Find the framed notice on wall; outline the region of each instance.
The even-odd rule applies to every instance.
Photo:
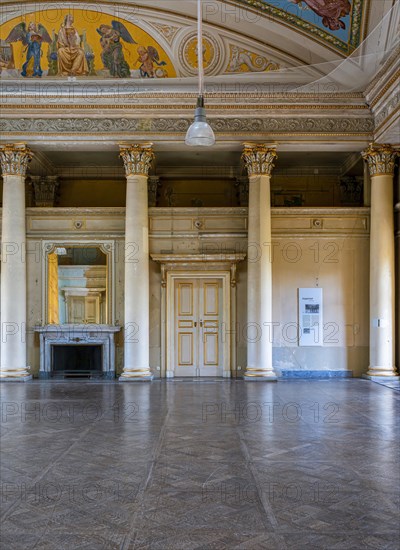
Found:
[[[298,298],[299,302],[298,306],[299,316],[299,346],[323,346],[323,293],[321,288],[298,288]]]

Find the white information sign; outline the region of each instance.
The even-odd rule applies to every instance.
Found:
[[[299,309],[299,346],[323,346],[323,317],[322,313],[323,301],[323,293],[321,288],[298,288]]]

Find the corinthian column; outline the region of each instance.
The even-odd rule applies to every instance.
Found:
[[[370,240],[370,362],[367,377],[388,377],[397,376],[394,359],[395,341],[395,266],[394,253],[395,249],[394,232],[393,179],[395,161],[397,153],[390,145],[378,145],[372,144],[362,154],[368,165],[371,178],[371,217]]]
[[[26,227],[25,210],[25,179],[28,162],[32,159],[31,151],[23,144],[0,146],[0,156],[3,180],[2,236],[1,275],[1,357],[0,380],[5,381],[25,381],[31,379],[27,364],[26,341]]]
[[[120,146],[120,155],[123,160],[126,172],[127,182],[126,208],[125,249],[125,298],[124,369],[119,381],[140,381],[153,379],[149,364],[149,248],[148,225],[148,172],[154,156],[151,144]]]
[[[249,180],[248,241],[247,307],[248,313],[247,324],[247,366],[244,379],[251,380],[276,381],[276,376],[272,363],[272,284],[271,207],[270,178],[277,154],[275,147],[262,144],[244,144],[243,158],[248,172]]]

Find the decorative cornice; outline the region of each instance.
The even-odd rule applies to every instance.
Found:
[[[383,88],[382,87],[380,91],[371,103],[370,106],[371,108],[375,107],[375,106],[378,102],[387,92],[392,86],[394,84],[398,85],[398,83],[400,79],[400,68],[387,82]]]
[[[26,174],[28,164],[31,160],[33,155],[30,149],[23,143],[16,144],[8,144],[0,146],[0,159],[3,176],[8,175],[16,175],[25,176]]]
[[[153,261],[166,264],[170,262],[176,264],[180,263],[186,265],[190,263],[201,263],[205,262],[226,263],[238,263],[244,260],[247,254],[243,253],[231,253],[219,253],[181,254],[177,253],[163,254],[152,254],[150,255]]]
[[[334,93],[328,92],[313,93],[307,92],[293,92],[289,91],[269,93],[257,88],[254,92],[238,91],[221,91],[217,92],[205,91],[205,97],[207,101],[207,109],[211,101],[219,100],[224,104],[231,99],[235,105],[241,98],[245,104],[246,100],[253,99],[274,101],[278,103],[284,102],[293,103],[304,101],[315,102],[316,100],[323,102],[327,100],[342,101],[345,107],[346,100],[353,99],[364,103],[365,99],[363,92],[338,92]],[[136,105],[146,99],[158,99],[163,100],[167,99],[182,100],[187,99],[191,105],[199,93],[182,91],[144,92],[140,91],[114,94],[104,92],[100,94],[98,91],[92,96],[98,106],[98,99],[112,99],[124,106],[129,105]],[[11,81],[13,86],[13,93],[9,94],[0,90],[0,96],[3,101],[12,101],[22,97],[26,100],[30,98],[37,100],[44,96],[47,104],[53,104],[56,108],[59,102],[66,99],[58,94],[51,94],[48,90],[48,80],[46,86],[40,87],[40,82],[36,84],[35,90],[29,91],[24,80],[24,87],[18,90],[19,81]],[[87,101],[81,104],[88,104],[87,90],[83,89],[82,93],[75,92],[71,98],[71,92],[68,99],[72,107],[80,98]],[[96,91],[101,84],[103,89],[111,83],[109,81],[101,82],[93,81]],[[56,80],[50,83],[62,88],[65,82]],[[67,89],[71,91],[69,85]],[[45,96],[44,91],[48,92]]]
[[[249,177],[255,175],[271,175],[274,166],[274,162],[277,157],[276,146],[272,145],[262,144],[245,143],[242,158],[244,160]]]
[[[88,111],[99,110],[103,111],[108,110],[113,111],[118,110],[122,110],[126,112],[129,105],[132,109],[132,112],[139,111],[160,111],[158,110],[176,111],[185,110],[189,111],[193,110],[193,104],[156,104],[146,103],[136,104],[123,103],[119,104],[60,104],[56,105],[48,104],[0,104],[0,109],[3,113],[7,110],[12,111],[16,110],[33,111],[53,110],[55,113],[61,110],[76,111],[86,110]],[[230,111],[234,110],[239,111],[254,110],[255,105],[258,110],[295,110],[299,111],[304,110],[324,111],[337,110],[360,110],[369,111],[368,105],[364,104],[326,104],[302,103],[299,101],[292,103],[288,102],[284,103],[247,103],[241,99],[242,103],[221,103],[207,104],[207,111],[222,110]],[[256,96],[252,96],[251,100],[260,99]]]
[[[112,217],[124,217],[126,212],[125,207],[53,207],[55,208],[47,207],[27,207],[26,212],[27,216],[38,217],[69,217],[74,218],[83,216],[88,217],[107,216],[107,218]]]
[[[387,77],[390,72],[395,64],[398,63],[400,52],[400,44],[393,49],[393,50],[387,59],[368,85],[364,93],[366,97],[373,91],[374,87],[378,85],[381,79],[385,78],[386,82],[385,86],[380,87],[376,97],[372,100],[371,105],[372,106],[386,93],[387,89],[391,86],[392,82],[388,81]]]
[[[385,144],[370,144],[367,150],[362,153],[363,158],[367,162],[369,170],[371,176],[383,175],[387,174],[393,176],[394,172],[395,162],[399,152],[391,147],[391,145]]]
[[[36,134],[45,135],[93,135],[102,134],[107,136],[141,134],[182,134],[186,132],[192,122],[192,118],[118,118],[71,118],[67,118],[3,118],[0,123],[0,132],[3,136],[7,134],[28,135]],[[325,134],[352,135],[357,134],[372,135],[374,128],[374,122],[372,117],[343,118],[323,117],[308,117],[286,118],[276,117],[214,118],[210,117],[209,122],[215,132],[221,134],[239,133],[250,134],[287,134],[294,135],[299,134],[306,135]]]
[[[393,116],[398,110],[400,105],[400,91],[396,92],[386,103],[375,119],[376,129],[374,130],[378,131],[383,124],[387,121],[389,117]]]
[[[137,176],[139,175],[148,176],[149,170],[152,162],[154,158],[154,154],[152,148],[152,143],[148,143],[144,144],[140,144],[120,145],[120,156],[123,160],[127,177],[133,175]]]

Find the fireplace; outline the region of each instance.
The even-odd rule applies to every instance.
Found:
[[[114,340],[115,334],[121,330],[120,326],[102,325],[71,325],[48,325],[34,328],[40,334],[40,365],[39,378],[48,378],[84,377],[91,378],[100,377],[108,379],[115,379],[115,344]]]
[[[98,345],[51,345],[51,369],[52,377],[61,377],[65,378],[80,377],[85,377],[90,378],[102,376],[102,346]]]

